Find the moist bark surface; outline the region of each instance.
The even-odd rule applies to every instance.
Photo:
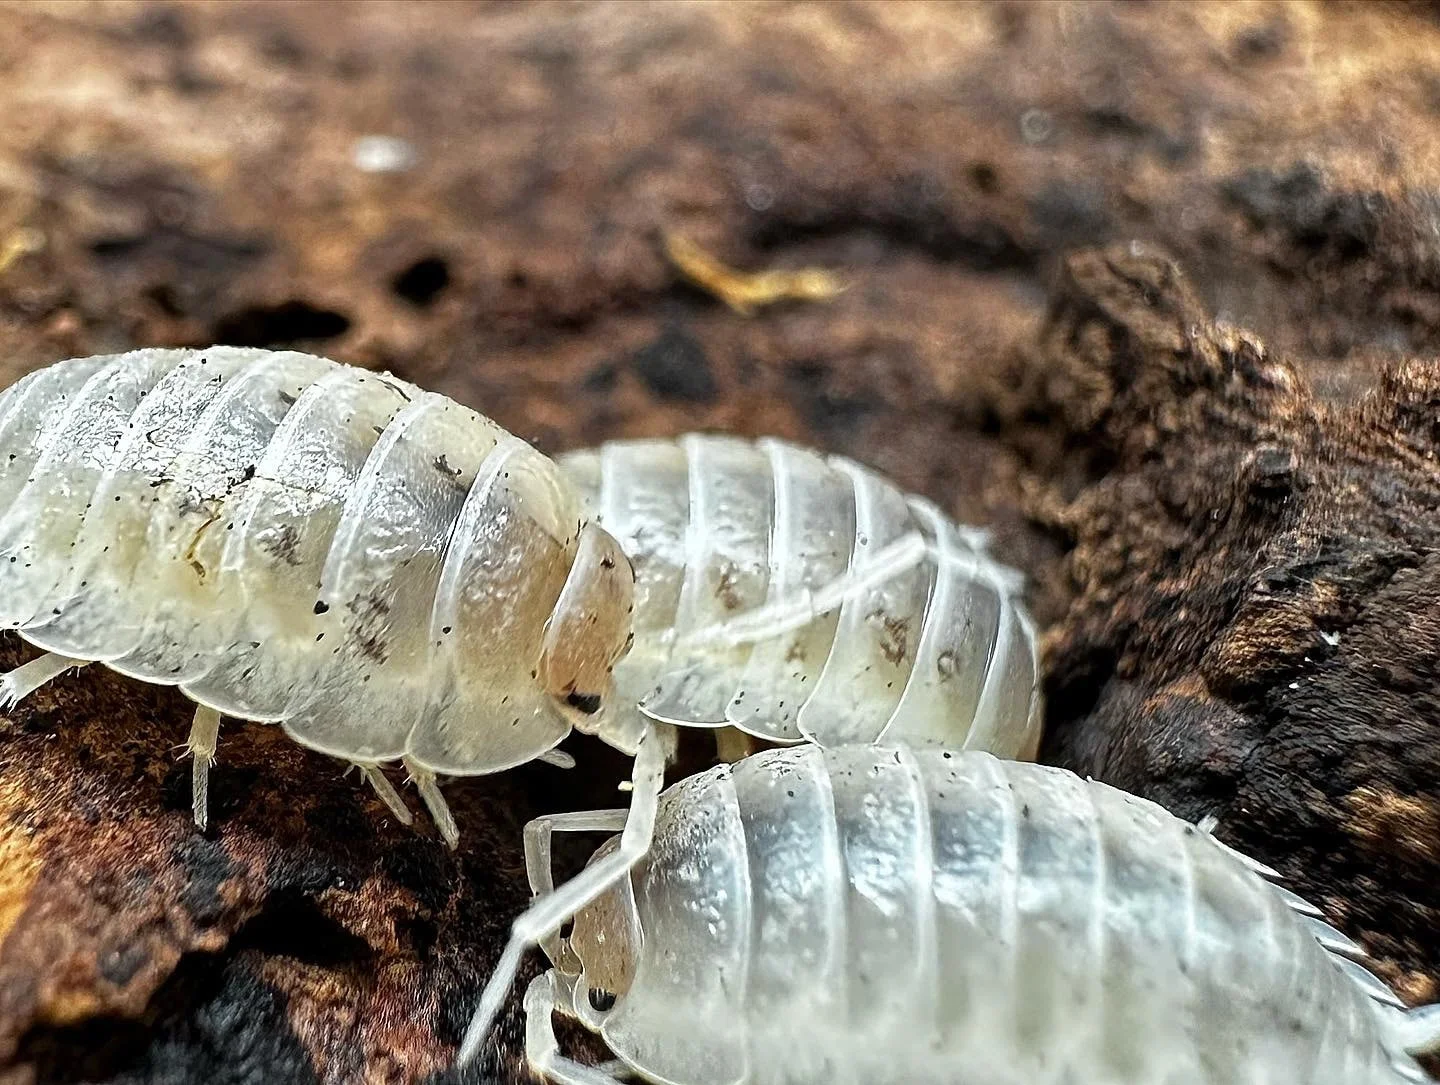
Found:
[[[1411,1002],[1440,999],[1440,663],[1437,443],[1440,439],[1440,27],[1430,6],[1162,5],[278,5],[0,3],[0,382],[61,358],[154,345],[285,345],[396,373],[477,408],[547,451],[697,429],[778,435],[858,458],[992,533],[997,553],[1024,570],[1047,644],[1048,759],[1159,800],[1272,865],[1378,959],[1377,970]],[[182,696],[95,668],[61,679],[15,708],[0,743],[0,1083],[454,1081],[446,1067],[512,918],[526,902],[520,827],[542,811],[616,805],[624,758],[576,740],[577,770],[538,767],[446,785],[463,835],[459,852],[395,823],[357,779],[266,726],[225,721],[205,835],[189,822],[189,764],[175,760],[193,709]],[[846,287],[828,301],[787,300],[742,316],[684,276],[665,254],[678,235],[740,273],[825,268]],[[521,1081],[518,998],[471,1081]],[[561,857],[572,871],[597,841],[576,840]],[[35,654],[7,634],[0,665]]]

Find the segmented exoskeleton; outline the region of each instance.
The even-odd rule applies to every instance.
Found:
[[[628,642],[633,581],[628,563],[609,534],[584,522],[576,493],[552,462],[489,420],[447,399],[386,376],[293,352],[216,348],[205,350],[149,350],[62,362],[30,374],[0,395],[0,622],[51,653],[3,676],[0,692],[10,704],[68,667],[94,661],[147,681],[175,685],[200,704],[188,745],[195,756],[194,816],[205,824],[207,775],[221,714],[280,723],[297,742],[358,764],[402,821],[410,816],[377,765],[403,758],[449,842],[457,835],[433,774],[481,775],[544,756],[577,725],[588,725],[611,695],[610,669]]]
[[[1433,1006],[1407,1013],[1383,983],[1351,959],[1362,952],[1301,899],[1264,879],[1275,875],[1153,804],[1058,769],[999,760],[981,752],[866,745],[769,751],[680,782],[663,795],[651,853],[628,876],[576,915],[572,932],[549,950],[556,967],[534,980],[526,996],[528,1058],[534,1070],[563,1085],[614,1085],[615,1076],[560,1056],[550,1018],[556,1008],[598,1032],[626,1067],[665,1085],[753,1085],[806,1082],[864,1085],[1392,1085],[1426,1079],[1409,1054],[1440,1046],[1440,1017]],[[624,811],[596,811],[543,818],[526,828],[527,863],[536,892],[548,893],[550,833],[619,828]]]
[[[623,735],[641,731],[645,717],[663,724],[736,728],[771,742],[831,745],[879,741],[982,749],[1013,757],[1033,757],[1042,727],[1036,635],[1019,595],[1019,576],[988,557],[979,532],[958,527],[932,505],[842,457],[828,457],[779,441],[691,435],[675,440],[617,442],[561,457],[561,465],[579,486],[596,521],[614,534],[636,570],[634,645],[615,669],[617,693],[602,733],[623,747]],[[482,1033],[502,1002],[527,942],[547,939],[560,920],[626,871],[648,849],[659,780],[638,778],[631,818],[619,849],[522,917],[481,1002],[471,1034]],[[632,702],[640,704],[628,728],[622,714]]]
[[[1019,596],[1019,576],[987,556],[981,533],[956,526],[929,501],[904,493],[873,472],[839,456],[827,456],[784,442],[693,434],[674,440],[621,441],[560,457],[561,466],[579,486],[596,521],[617,539],[636,569],[635,644],[616,669],[618,703],[638,702],[651,718],[693,726],[733,726],[771,742],[815,741],[827,745],[880,740],[984,749],[1008,757],[1034,757],[1041,720],[1035,631]],[[838,608],[813,598],[829,584],[848,593]],[[776,631],[761,638],[751,633],[763,622]]]
[[[497,1006],[527,940],[544,936],[555,908],[578,908],[623,874],[648,848],[665,767],[655,724],[736,725],[776,741],[876,738],[956,742],[1020,753],[1034,747],[1038,722],[1034,637],[1009,574],[935,510],[844,460],[825,460],[790,446],[690,438],[653,456],[661,467],[685,457],[687,482],[676,490],[660,471],[652,481],[683,514],[652,510],[639,472],[601,470],[600,507],[624,526],[645,568],[643,646],[618,695],[612,672],[631,642],[635,576],[620,543],[587,516],[575,484],[550,460],[481,415],[391,377],[292,352],[215,348],[195,351],[150,350],[63,362],[31,374],[0,395],[0,622],[48,653],[0,678],[0,697],[11,704],[67,668],[95,661],[147,681],[177,686],[199,704],[188,743],[194,758],[194,815],[202,826],[221,713],[279,724],[303,745],[355,762],[402,822],[411,817],[378,766],[401,758],[451,846],[458,835],[434,775],[480,775],[544,757],[576,726],[635,755],[633,813],[619,848],[520,921],[476,1024]],[[644,527],[683,538],[683,554],[647,548]],[[601,455],[651,455],[639,444]],[[666,586],[676,588],[677,610],[664,606]]]

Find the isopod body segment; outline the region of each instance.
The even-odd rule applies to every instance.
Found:
[[[206,768],[214,747],[220,714],[278,723],[302,744],[358,764],[403,820],[409,814],[376,766],[403,758],[448,838],[456,833],[433,776],[487,774],[542,756],[603,705],[613,689],[609,671],[628,641],[634,576],[612,537],[584,520],[576,492],[551,461],[483,416],[402,381],[300,353],[217,347],[205,350],[148,350],[62,362],[27,375],[0,396],[0,623],[50,653],[3,678],[11,703],[65,667],[94,661],[148,682],[175,685],[200,705],[190,743],[196,755],[195,817],[204,824]]]
[[[866,745],[768,751],[683,781],[663,794],[651,852],[615,888],[582,910],[525,999],[531,1068],[559,1083],[599,1085],[616,1079],[560,1055],[549,1019],[556,1007],[599,1033],[621,1061],[645,1080],[670,1085],[766,1085],[808,1080],[857,1085],[1153,1085],[1389,1085],[1427,1080],[1409,1054],[1440,1042],[1434,1006],[1406,1013],[1388,989],[1351,959],[1360,948],[1314,916],[1317,910],[1260,876],[1260,867],[1155,805],[1060,770],[997,759],[981,752]],[[619,826],[618,814],[595,811],[543,819],[526,832],[536,890],[547,888],[549,833]]]
[[[653,719],[695,726],[732,726],[773,743],[812,741],[825,745],[878,741],[984,749],[1002,756],[1033,758],[1042,725],[1036,633],[1020,596],[1020,577],[988,555],[981,533],[958,526],[931,504],[844,457],[824,455],[786,442],[693,434],[672,440],[617,441],[559,458],[596,520],[617,539],[636,569],[635,643],[616,669],[617,707],[636,702]],[[832,607],[818,599],[828,585],[845,585],[844,599]],[[799,596],[815,600],[810,610],[789,605]],[[899,554],[914,543],[908,562]]]

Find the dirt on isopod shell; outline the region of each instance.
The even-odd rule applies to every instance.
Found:
[[[287,344],[396,373],[474,406],[547,450],[699,428],[784,436],[855,456],[994,533],[998,553],[1025,570],[1046,636],[1050,733],[1044,757],[1219,822],[1222,835],[1275,867],[1376,956],[1380,973],[1410,1001],[1440,1000],[1440,472],[1440,24],[1432,5],[932,5],[289,5],[236,3],[3,6],[0,23],[0,381],[60,358],[147,345]],[[185,699],[97,669],[60,680],[16,709],[0,754],[0,1082],[438,1082],[525,891],[520,826],[541,811],[615,805],[623,758],[577,740],[574,772],[542,766],[447,786],[464,837],[461,852],[395,824],[355,777],[261,725],[224,725],[206,836],[190,825]],[[829,301],[787,301],[743,317],[681,276],[666,257],[665,236],[681,235],[738,270],[827,268],[847,287]],[[518,999],[475,1081],[519,1082]],[[595,841],[574,840],[564,858],[573,868]],[[7,638],[0,664],[28,655]]]

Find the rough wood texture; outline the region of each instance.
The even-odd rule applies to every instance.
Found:
[[[1435,1001],[1440,811],[1440,560],[1440,470],[1440,367],[1429,361],[1396,366],[1353,405],[1319,401],[1296,370],[1247,331],[1213,324],[1172,261],[1139,245],[1072,257],[1037,345],[1026,352],[1030,384],[1018,401],[1050,417],[1035,469],[1063,458],[1092,478],[1071,500],[1053,490],[1033,495],[1030,508],[1064,541],[1063,589],[1072,592],[1064,617],[1049,631],[1049,726],[1044,758],[1148,795],[1193,820],[1214,813],[1224,838],[1278,866],[1292,884],[1382,960],[1387,979],[1413,1001]]]
[[[1003,552],[1034,575],[1037,612],[1051,627],[1052,758],[1171,803],[1183,814],[1220,813],[1225,833],[1282,870],[1375,953],[1407,998],[1437,998],[1440,827],[1434,535],[1440,375],[1426,358],[1440,348],[1440,29],[1430,8],[1288,4],[671,6],[139,4],[0,3],[0,380],[58,358],[147,344],[286,343],[396,372],[473,404],[548,449],[700,427],[778,434],[854,454],[998,533]],[[208,837],[188,823],[184,700],[98,671],[66,678],[16,711],[0,760],[0,1082],[438,1081],[523,890],[519,826],[541,810],[613,804],[624,762],[587,744],[569,775],[542,766],[449,787],[466,840],[454,858],[431,835],[401,830],[352,778],[259,725],[226,725]],[[828,266],[851,285],[830,303],[781,305],[745,320],[682,281],[664,257],[663,232],[677,230],[742,268]],[[405,139],[414,160],[393,174],[358,170],[355,141],[376,133]],[[475,1081],[515,1081],[515,1016]]]

